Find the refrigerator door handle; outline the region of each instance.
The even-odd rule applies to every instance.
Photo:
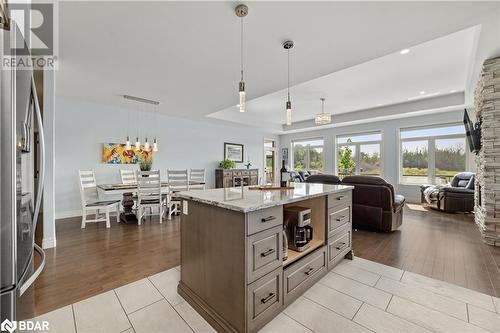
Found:
[[[40,156],[40,166],[38,188],[35,203],[33,219],[33,234],[35,231],[41,204],[45,181],[45,165],[46,155],[45,144],[45,140],[42,117],[38,100],[34,77],[32,75],[31,80],[31,97],[33,101],[36,114],[38,128],[39,134]]]
[[[31,286],[38,277],[42,271],[45,265],[46,260],[46,256],[45,253],[41,247],[40,247],[36,244],[34,244],[34,250],[40,255],[41,259],[39,266],[38,266],[32,274],[23,284],[18,287],[18,291],[17,292],[18,296],[22,296],[27,289]]]
[[[38,188],[32,221],[33,225],[32,232],[35,233],[38,216],[40,211],[41,201],[43,193],[45,178],[45,143],[43,125],[42,117],[39,105],[34,78],[32,75],[31,80],[31,97],[33,100],[39,133],[40,155],[40,168]],[[33,283],[42,271],[45,265],[45,253],[42,248],[33,242],[34,249],[41,257],[41,261],[39,266],[35,270],[30,277],[28,277],[22,285],[18,288],[18,295],[21,296]]]

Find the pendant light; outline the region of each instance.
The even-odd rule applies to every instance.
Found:
[[[240,70],[241,76],[240,81],[238,86],[239,88],[239,112],[245,112],[246,104],[246,99],[245,84],[243,74],[243,18],[247,16],[248,12],[248,8],[245,4],[241,4],[235,7],[235,12],[236,16],[240,18]]]
[[[157,123],[158,121],[157,114],[159,111],[159,106],[158,108],[159,101],[158,104],[155,104],[155,135],[153,143],[153,152],[157,152],[158,151],[157,136]]]
[[[139,126],[137,126],[140,122],[139,123],[140,117],[139,113],[140,111],[139,109],[137,123],[136,123],[137,129],[137,135],[136,139],[135,146],[136,151],[140,151],[141,149],[141,147],[139,137]]]
[[[290,50],[294,45],[293,41],[285,41],[283,44],[284,49],[287,50],[287,91],[286,112],[286,125],[290,126],[291,124],[292,126],[292,109],[290,97]]]
[[[322,112],[316,115],[315,120],[316,125],[323,125],[331,123],[331,114],[324,111],[325,98],[320,98],[320,99],[322,103]]]
[[[130,129],[130,109],[127,104],[127,135],[126,139],[125,150],[129,151],[132,149],[130,139],[129,133]]]
[[[147,152],[150,150],[150,145],[148,141],[148,139],[147,132],[148,134],[147,128],[150,128],[148,127],[147,126],[145,133],[146,133],[145,138],[144,150]],[[148,105],[145,106],[146,113],[149,117],[149,113],[150,113],[148,109],[149,109]],[[146,121],[148,120],[146,119],[145,119]]]

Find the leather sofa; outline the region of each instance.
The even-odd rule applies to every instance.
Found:
[[[354,186],[352,202],[353,202],[352,213],[352,217],[353,227],[388,232],[394,231],[402,224],[403,210],[405,199],[402,195],[395,195],[393,186],[381,178],[373,176],[362,176],[347,176],[342,181],[342,185],[350,185]]]
[[[340,179],[336,176],[335,175],[321,174],[317,174],[315,175],[311,175],[304,181],[307,183],[318,183],[336,185],[340,185],[341,183]]]
[[[471,172],[463,172],[454,176],[449,186],[439,187],[421,186],[423,203],[427,203],[429,207],[450,213],[459,212],[472,212],[474,209],[474,190],[475,174]]]

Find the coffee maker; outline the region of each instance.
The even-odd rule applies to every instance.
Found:
[[[289,248],[295,251],[301,252],[305,250],[309,247],[309,243],[313,237],[313,229],[311,226],[311,209],[304,207],[294,206],[284,208],[284,223],[288,232],[288,242]]]

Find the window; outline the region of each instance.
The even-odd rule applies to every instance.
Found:
[[[337,172],[340,177],[351,174],[372,175],[381,175],[381,142],[382,136],[380,132],[362,134],[337,136]]]
[[[404,184],[422,184],[426,183],[439,184],[444,184],[450,181],[455,174],[465,171],[466,167],[466,141],[464,129],[462,125],[448,125],[435,127],[404,129],[400,131],[401,144],[400,165],[400,182]]]
[[[324,171],[324,152],[323,147],[324,143],[323,139],[308,139],[310,140],[292,141],[293,159],[293,168],[297,171],[305,170]]]
[[[264,166],[266,183],[272,183],[275,181],[276,159],[276,141],[269,139],[264,139]]]

